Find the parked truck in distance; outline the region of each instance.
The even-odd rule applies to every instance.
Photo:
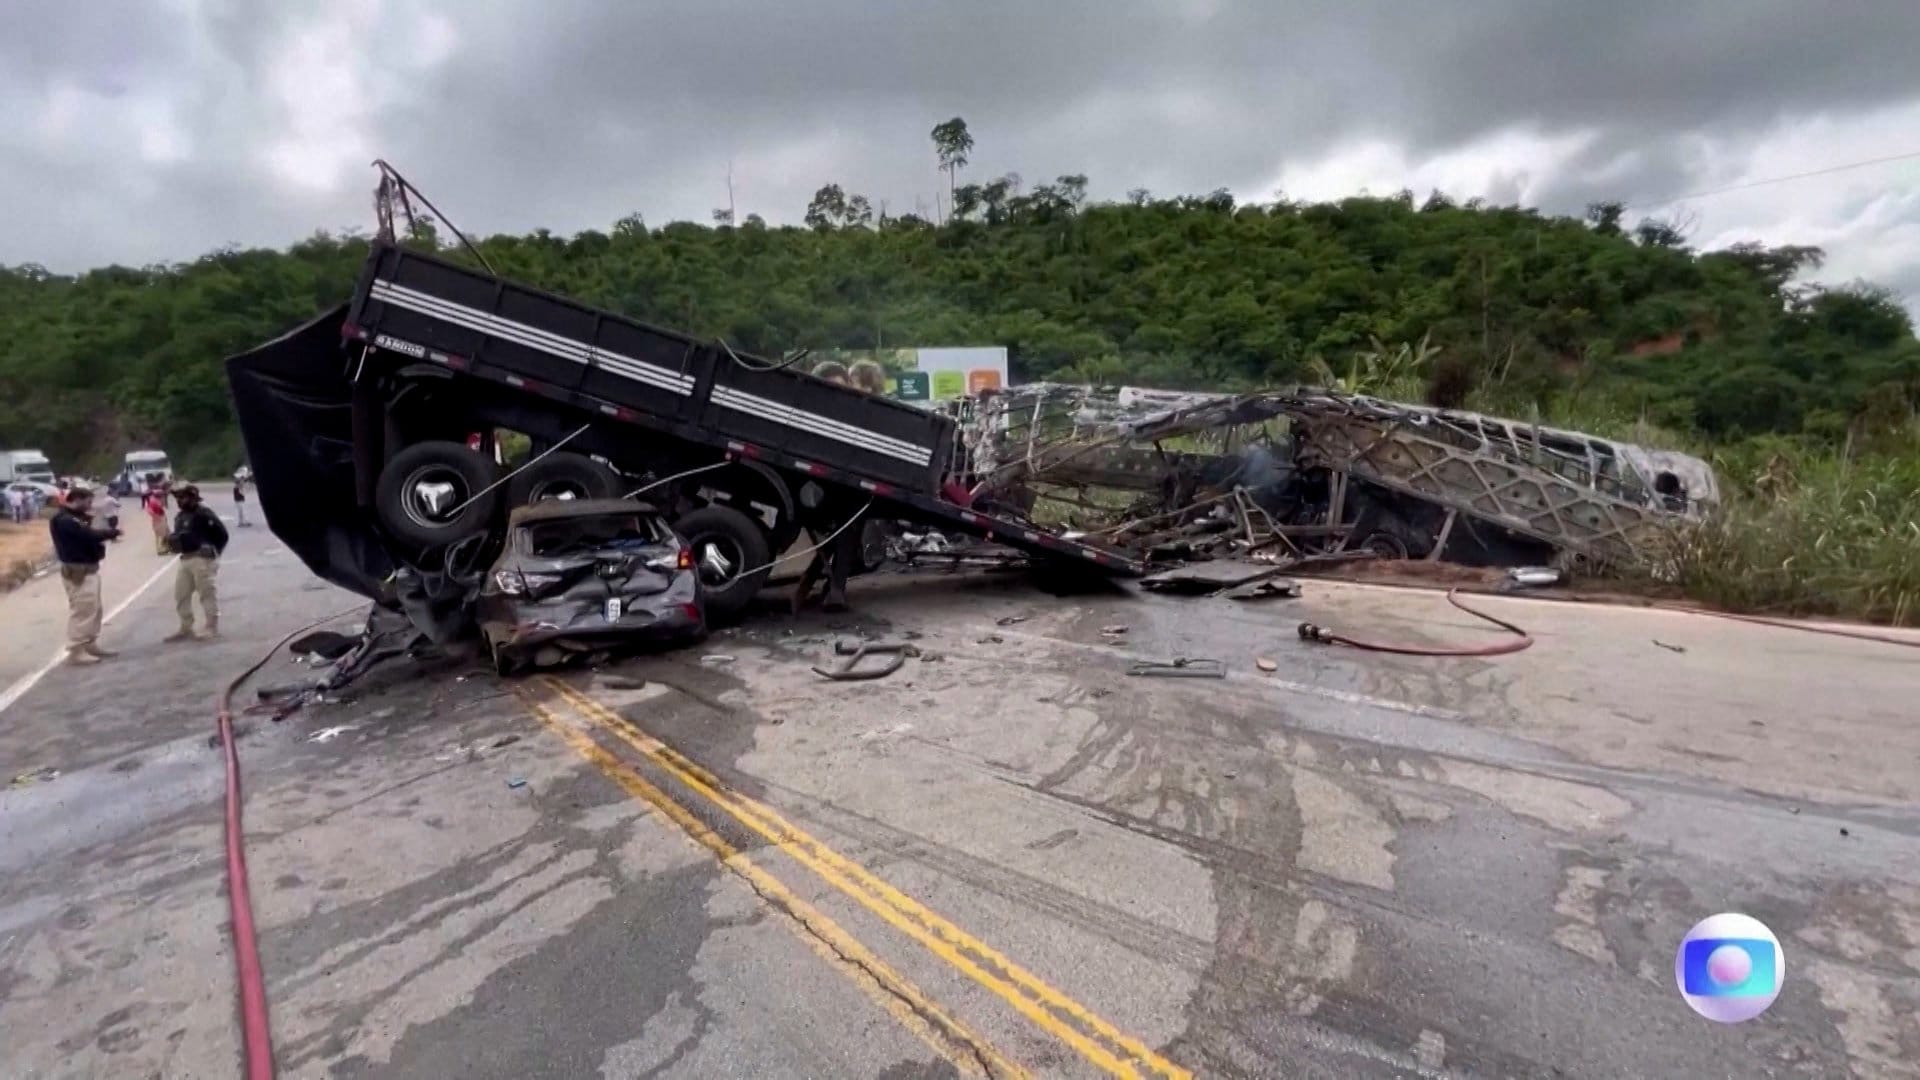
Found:
[[[110,493],[122,498],[146,488],[148,476],[158,474],[163,481],[172,481],[173,471],[168,456],[161,450],[135,450],[124,456],[122,469],[109,480],[108,487]]]
[[[173,480],[173,470],[168,457],[162,450],[136,450],[126,454],[123,463],[123,475],[137,485],[148,476],[157,473],[164,480]]]
[[[40,450],[27,449],[3,452],[0,456],[0,482],[28,481],[51,485],[55,480],[55,474],[49,459]]]

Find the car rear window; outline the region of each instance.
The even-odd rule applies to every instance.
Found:
[[[644,547],[662,544],[671,540],[671,532],[660,517],[640,514],[610,514],[539,522],[523,526],[524,550],[535,556],[554,557],[607,547]]]

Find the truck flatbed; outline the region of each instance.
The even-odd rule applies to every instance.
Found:
[[[397,452],[423,440],[446,442],[496,428],[526,432],[539,443],[601,458],[633,476],[667,473],[690,462],[750,481],[760,477],[759,497],[734,498],[742,512],[768,503],[784,514],[777,526],[763,521],[769,551],[778,555],[799,529],[810,484],[840,491],[829,505],[866,507],[867,520],[894,521],[977,537],[1039,558],[1132,577],[1146,572],[1145,559],[947,497],[964,487],[968,466],[957,426],[949,417],[822,379],[710,341],[651,325],[388,242],[376,242],[345,307],[228,361],[229,377],[264,513],[275,532],[321,576],[368,596],[384,595],[400,570],[424,580],[456,579],[450,559],[383,530],[376,487]],[[451,602],[450,586],[433,585],[434,603]]]
[[[1038,556],[1078,560],[1118,575],[1144,574],[1143,559],[954,503],[942,496],[942,483],[959,465],[956,426],[948,417],[825,380],[707,341],[648,324],[396,245],[377,242],[359,280],[342,333],[350,340],[555,401],[618,425],[633,425],[868,493],[874,515],[972,535]]]

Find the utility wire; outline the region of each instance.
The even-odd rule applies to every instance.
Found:
[[[1915,151],[1859,161],[1793,174],[1767,178],[1687,194],[1651,202],[1624,204],[1623,209],[1644,210],[1665,206],[1675,203],[1831,174],[1900,161],[1920,158],[1920,151]]]

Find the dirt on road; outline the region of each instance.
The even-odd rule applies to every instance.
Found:
[[[35,571],[52,556],[51,537],[45,520],[22,525],[0,520],[0,592],[12,589],[27,581]]]

